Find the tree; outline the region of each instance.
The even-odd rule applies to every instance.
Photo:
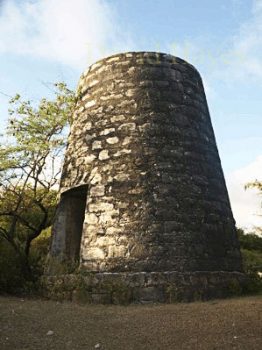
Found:
[[[255,180],[255,181],[248,183],[245,185],[245,189],[252,188],[254,188],[258,190],[259,191],[259,195],[261,195],[262,197],[262,181]],[[262,227],[256,227],[256,233],[259,233],[257,234],[262,235]],[[261,209],[262,207],[262,201],[261,203]]]
[[[259,236],[253,232],[246,232],[245,233],[243,229],[238,229],[237,231],[243,259],[244,270],[248,273],[254,273],[261,272],[262,270],[262,237]]]
[[[253,181],[255,182],[251,182],[246,185],[246,188],[257,188],[259,191],[261,195],[262,193],[262,182],[257,180]]]
[[[259,274],[262,272],[262,237],[261,235],[262,231],[262,227],[256,227],[254,232],[246,232],[242,229],[238,229],[238,235],[242,254],[244,271],[248,274],[250,278],[249,282],[247,286],[247,291],[254,293],[262,293],[262,281]],[[255,188],[259,190],[259,194],[262,195],[262,182],[257,180],[246,184],[245,188]]]
[[[44,229],[50,225],[56,202],[57,188],[60,175],[61,161],[66,141],[66,131],[72,117],[76,99],[74,92],[68,89],[65,83],[57,83],[55,87],[55,100],[41,99],[38,106],[34,106],[30,101],[23,101],[18,93],[10,102],[9,118],[5,135],[2,135],[0,143],[0,236],[11,245],[20,258],[26,274],[30,271],[29,256],[31,243]]]

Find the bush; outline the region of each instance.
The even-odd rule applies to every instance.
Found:
[[[51,227],[48,227],[48,228],[42,231],[42,232],[32,243],[30,255],[30,265],[32,266],[33,272],[36,278],[40,278],[38,277],[43,274],[48,252],[49,251],[51,232]]]
[[[243,261],[243,267],[245,272],[248,273],[253,273],[262,272],[262,237],[259,236],[253,233],[244,233],[243,229],[238,229],[238,236],[242,255]]]
[[[262,253],[262,237],[252,232],[248,233],[249,232],[245,233],[243,229],[239,229],[237,230],[238,234],[238,238],[240,243],[241,248],[249,250],[254,250],[259,252]]]
[[[240,244],[243,262],[243,268],[249,279],[243,287],[243,294],[262,294],[262,279],[258,273],[262,271],[262,237],[253,233],[245,233],[242,229],[238,229],[238,236]]]
[[[29,260],[30,270],[30,274],[25,274],[23,268],[24,264],[22,258],[16,252],[9,243],[2,239],[0,239],[0,293],[19,294],[31,294],[38,291],[38,284],[40,276],[43,274],[45,262],[49,247],[51,229],[49,228],[44,230],[39,237],[33,241]]]
[[[243,294],[262,294],[262,278],[256,273],[249,272],[247,275],[249,277],[248,281],[244,284],[243,289]]]
[[[10,244],[6,242],[2,239],[0,242],[0,292],[10,293],[14,293],[20,291],[23,287],[26,281],[23,274],[21,264],[20,258]]]
[[[243,260],[243,267],[245,272],[250,273],[254,273],[261,272],[262,270],[262,252],[260,252],[256,250],[241,249],[242,256]]]

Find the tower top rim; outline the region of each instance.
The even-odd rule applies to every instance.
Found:
[[[118,61],[122,61],[134,58],[141,59],[145,58],[145,64],[147,58],[150,62],[150,59],[155,59],[162,63],[162,62],[166,62],[172,64],[177,64],[184,65],[193,70],[201,77],[199,71],[191,64],[185,60],[177,56],[170,54],[162,52],[154,51],[127,51],[125,52],[121,52],[107,56],[96,61],[90,65],[88,67],[80,77],[80,82],[83,77],[86,77],[89,72],[94,71],[99,67],[105,65]]]

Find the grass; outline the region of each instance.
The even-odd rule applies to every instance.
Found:
[[[116,306],[90,305],[81,305],[69,303],[62,303],[37,299],[33,300],[9,297],[0,297],[0,350],[36,350],[40,349],[57,350],[69,349],[71,350],[88,349],[113,350],[139,350],[148,349],[152,350],[215,349],[245,349],[249,350],[262,349],[262,297],[254,296],[223,300],[217,300],[203,303],[199,302],[184,304],[171,304]],[[47,335],[50,330],[53,334]]]

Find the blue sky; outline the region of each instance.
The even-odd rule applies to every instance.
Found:
[[[81,73],[90,64],[104,56],[123,51],[161,51],[180,56],[196,66],[203,78],[212,120],[224,171],[228,185],[233,211],[238,224],[242,226],[258,225],[262,222],[254,215],[259,209],[259,199],[255,192],[243,190],[244,182],[262,178],[262,6],[262,0],[133,0],[0,0],[0,125],[2,129],[7,116],[8,98],[18,92],[24,97],[35,101],[44,96],[50,96],[49,83],[64,80],[71,88],[75,87]]]

